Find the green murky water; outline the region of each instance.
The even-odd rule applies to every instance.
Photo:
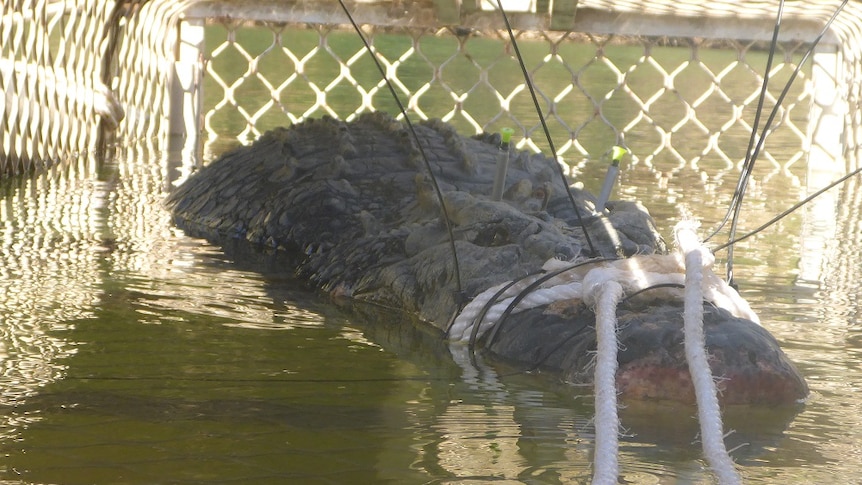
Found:
[[[230,255],[173,227],[161,203],[177,172],[166,156],[141,146],[123,147],[103,165],[86,162],[33,179],[3,182],[0,203],[0,482],[30,484],[257,483],[589,483],[593,441],[591,399],[542,375],[529,375],[482,363],[477,368],[450,354],[437,338],[397,316],[350,316],[278,270],[277,260]],[[797,413],[743,409],[729,411],[728,425],[737,431],[727,439],[747,483],[849,483],[862,480],[860,462],[862,335],[858,314],[861,225],[856,185],[835,193],[738,246],[736,271],[742,292],[808,380],[813,396]],[[621,441],[621,477],[632,484],[714,483],[700,455],[693,409],[632,406],[622,413],[628,436]],[[702,171],[659,158],[650,167],[640,164],[624,169],[618,195],[645,201],[666,235],[683,213],[692,213],[712,228],[723,214],[735,176],[721,168]],[[804,167],[794,173],[760,168],[746,206],[742,227],[752,229],[805,194]],[[585,160],[577,168],[588,188],[596,185],[605,163]]]

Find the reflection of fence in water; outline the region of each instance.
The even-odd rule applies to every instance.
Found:
[[[23,179],[5,185],[0,192],[0,319],[0,406],[16,406],[25,402],[43,386],[60,377],[65,369],[64,358],[76,352],[76,345],[65,340],[66,330],[74,329],[74,322],[92,317],[91,304],[98,299],[102,289],[100,281],[101,270],[96,257],[97,252],[104,250],[101,239],[104,232],[102,214],[109,192],[105,184],[88,179],[93,173],[72,168],[54,176]],[[7,416],[0,416],[0,436],[7,430]]]

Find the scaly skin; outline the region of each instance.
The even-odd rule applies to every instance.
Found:
[[[550,258],[577,260],[592,255],[564,186],[551,159],[521,152],[512,153],[503,202],[489,200],[498,152],[495,136],[464,138],[439,121],[416,125],[418,140],[399,122],[376,112],[349,124],[327,118],[269,132],[252,145],[227,154],[187,180],[167,201],[180,227],[218,242],[235,238],[290,254],[298,276],[334,295],[400,308],[443,330],[461,303],[494,285],[535,272]],[[723,400],[729,403],[790,403],[807,395],[806,384],[772,337],[756,324],[708,307],[706,333],[714,374],[725,377]],[[621,337],[628,351],[621,354],[617,381],[624,398],[690,401],[693,396],[681,347],[681,308],[671,301],[634,308],[620,307]],[[594,315],[575,300],[509,316],[487,351],[499,359],[554,371],[570,382],[585,383],[592,379],[590,350],[595,348]],[[609,257],[666,252],[666,248],[646,210],[636,203],[617,203],[608,216],[593,216],[591,194],[571,189],[598,255]],[[459,294],[454,261],[440,205],[417,144],[421,143],[440,189],[456,241],[461,290]]]

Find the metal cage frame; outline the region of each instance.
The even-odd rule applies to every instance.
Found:
[[[178,150],[195,159],[211,156],[210,140],[221,135],[208,122],[213,112],[205,112],[204,79],[217,79],[218,48],[243,55],[249,67],[242,79],[262,79],[256,68],[261,56],[243,51],[235,33],[252,25],[271,30],[274,40],[270,51],[281,50],[300,71],[305,60],[285,46],[283,29],[297,27],[327,32],[345,29],[347,20],[334,0],[252,1],[230,0],[138,1],[119,4],[79,0],[21,0],[4,4],[0,25],[4,48],[0,54],[0,87],[7,93],[0,107],[0,176],[48,167],[54,161],[97,152],[101,143],[154,137],[165,150]],[[567,70],[573,82],[567,91],[542,93],[549,120],[568,133],[559,153],[584,157],[600,156],[580,142],[585,127],[593,123],[611,130],[619,143],[627,143],[626,134],[636,124],[650,125],[659,141],[654,147],[635,150],[637,159],[647,163],[664,156],[681,165],[696,165],[703,156],[713,156],[729,167],[739,164],[741,156],[721,150],[720,141],[727,129],[751,128],[742,112],[754,103],[751,95],[740,101],[728,100],[732,114],[719,130],[710,129],[697,116],[698,103],[710,96],[726,97],[721,84],[726,71],[703,66],[697,52],[716,46],[735,50],[744,69],[746,53],[771,38],[776,2],[752,1],[740,6],[732,0],[697,2],[690,0],[503,1],[519,38],[540,37],[550,47],[544,59],[532,65],[534,72],[551,63]],[[792,131],[800,144],[794,155],[779,159],[763,153],[779,171],[805,160],[809,170],[832,174],[855,167],[862,134],[859,106],[862,72],[862,5],[852,1],[829,29],[813,55],[801,87],[779,114],[778,128]],[[396,31],[413,38],[448,35],[459,40],[458,57],[469,38],[497,39],[504,47],[508,42],[499,13],[487,0],[445,0],[383,1],[356,0],[347,4],[368,34]],[[779,64],[791,66],[801,47],[815,38],[839,2],[794,2],[785,9],[780,39],[784,56]],[[260,113],[247,111],[232,95],[236,82],[216,81],[223,93],[215,109],[233,109],[246,119],[246,130],[231,135],[246,143],[268,127],[259,125]],[[510,101],[524,86],[510,90],[491,88],[503,114],[521,129],[520,147],[542,150],[534,121],[521,122],[511,111]],[[360,50],[341,60],[342,74],[335,82],[355,86],[364,103],[346,117],[376,108],[370,100],[382,84],[366,89],[351,79],[350,64],[366,54]],[[711,80],[703,96],[685,99],[674,82],[680,71],[694,66]],[[496,120],[473,120],[463,106],[471,94],[449,89],[453,107],[440,116],[445,120],[464,118],[475,132],[495,127]],[[553,51],[565,41],[593,44],[596,54],[587,66],[570,66]],[[617,79],[604,95],[593,96],[578,87],[578,77],[598,65]],[[280,86],[269,82],[273,101],[285,125],[317,114],[332,114],[326,103],[326,85],[316,93],[323,102],[296,114],[277,106]],[[616,65],[603,52],[613,42],[642,43],[645,55],[632,65]],[[588,97],[593,109],[587,120],[570,122],[559,115],[558,100],[573,96]],[[688,62],[664,67],[649,50],[664,43],[685,45],[692,53]],[[654,103],[661,97],[675,97],[685,113],[677,122],[663,125],[653,118]],[[638,115],[619,126],[609,121],[603,110],[608,100],[621,98],[637,107]],[[631,74],[649,67],[664,79],[653,93],[638,94]],[[423,89],[441,80],[435,77],[414,92],[400,84],[411,116],[426,117],[421,105]],[[677,151],[674,138],[690,137],[686,125],[706,141],[699,153]],[[398,85],[398,66],[417,51],[413,49],[406,57],[377,55]],[[207,24],[224,26],[228,38],[218,46],[207,46]],[[327,55],[323,33],[320,54]],[[480,67],[479,78],[488,74]]]

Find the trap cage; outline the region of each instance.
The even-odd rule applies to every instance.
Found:
[[[541,123],[515,55],[518,48],[559,155],[566,159],[597,158],[613,143],[627,145],[636,161],[671,171],[686,166],[705,170],[734,171],[743,162],[755,116],[779,1],[680,0],[502,0],[517,42],[511,41],[496,0],[353,0],[344,3],[359,25],[411,119],[441,118],[467,134],[513,127],[519,148],[548,151]],[[195,160],[209,159],[231,144],[247,143],[269,129],[324,115],[350,120],[366,111],[385,110],[397,115],[397,104],[338,1],[148,0],[105,2],[94,0],[15,0],[3,3],[0,21],[0,177],[42,169],[56,162],[97,153],[105,144],[147,139],[159,150],[179,152]],[[862,86],[862,4],[848,3],[806,61],[805,53],[841,2],[805,1],[786,5],[763,109],[765,119],[798,65],[802,69],[777,111],[761,156],[778,173],[801,167],[834,175],[854,168],[862,134],[859,106]]]

